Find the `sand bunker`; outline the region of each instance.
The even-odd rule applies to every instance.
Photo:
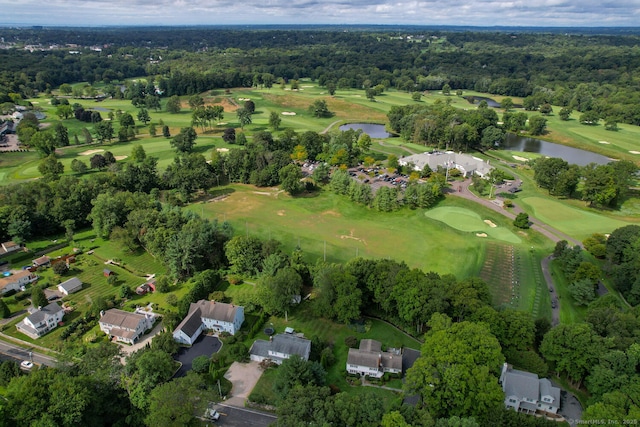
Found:
[[[80,155],[87,156],[92,155],[101,152],[105,151],[102,149],[94,149],[92,150],[88,150],[78,154]]]
[[[229,152],[229,149],[227,148],[217,148],[216,151],[221,152]]]
[[[631,150],[630,152],[629,150],[629,153],[634,154],[640,154],[640,151],[635,151]]]
[[[278,216],[285,216],[285,211],[283,210],[279,210],[277,213]]]
[[[486,219],[488,220],[484,220],[484,224],[485,223],[488,225],[492,228],[494,228],[498,226],[490,220]]]
[[[219,126],[227,125],[229,123],[225,122],[220,122],[216,124]]]
[[[520,161],[524,161],[523,162],[528,160],[529,159],[519,156],[515,155],[511,156],[516,160]]]
[[[238,98],[239,101],[250,101],[250,98]]]
[[[479,237],[485,238],[489,236],[485,233],[476,233],[476,236]]]
[[[123,156],[116,156],[114,157],[116,160],[117,161],[123,160],[127,158],[129,156],[125,155],[121,155]]]
[[[604,141],[597,141],[601,144],[610,144],[610,142]]]
[[[290,116],[294,116],[297,114],[294,112],[283,112],[280,114]]]

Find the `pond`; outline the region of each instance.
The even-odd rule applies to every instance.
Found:
[[[599,154],[584,150],[553,143],[535,138],[524,137],[509,133],[506,138],[501,148],[507,150],[525,152],[537,153],[545,156],[561,158],[571,164],[576,164],[582,166],[592,163],[601,164],[608,164],[612,159]]]
[[[395,135],[389,133],[385,130],[385,126],[380,124],[364,123],[349,123],[339,127],[339,130],[346,131],[350,129],[361,130],[372,138],[385,138],[394,137]]]
[[[501,107],[500,103],[491,98],[480,96],[466,96],[463,98],[469,102],[469,103],[478,105],[481,101],[486,101],[488,106],[494,108],[499,108]],[[519,104],[513,104],[513,108],[520,108],[523,107]]]

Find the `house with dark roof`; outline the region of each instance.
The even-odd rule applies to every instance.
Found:
[[[357,374],[370,376],[378,378],[382,377],[386,372],[395,373],[402,373],[402,354],[400,350],[392,350],[383,352],[381,343],[375,340],[369,339],[362,339],[358,349],[350,348],[346,365],[346,370],[351,374]]]
[[[60,283],[57,288],[63,295],[67,296],[72,293],[79,291],[82,287],[82,282],[76,276],[64,282]]]
[[[12,271],[10,275],[6,276],[0,277],[0,294],[4,294],[10,291],[19,291],[21,287],[38,279],[38,276],[34,274],[28,270],[21,270],[17,271]]]
[[[122,342],[130,344],[134,344],[145,331],[152,328],[156,316],[128,312],[117,309],[111,309],[105,312],[101,312],[101,316],[99,322],[100,329],[116,341]]]
[[[176,341],[183,344],[192,345],[204,330],[208,330],[218,333],[226,332],[233,335],[238,331],[244,321],[244,307],[220,302],[204,300],[199,301],[191,304],[187,315],[177,327],[174,331],[173,336]]]
[[[53,302],[44,307],[40,307],[32,311],[31,314],[26,317],[16,325],[17,330],[34,339],[39,338],[58,326],[59,322],[61,322],[64,315],[64,310],[57,303]]]
[[[553,386],[547,378],[539,379],[537,374],[527,372],[514,369],[505,362],[501,373],[500,380],[505,396],[505,406],[514,410],[530,414],[534,414],[538,412],[552,414],[556,414],[560,406],[560,388]]]
[[[267,358],[279,365],[285,360],[296,354],[305,360],[309,359],[311,347],[311,341],[301,337],[291,334],[277,334],[268,341],[264,340],[256,340],[253,344],[250,350],[250,359],[254,361],[261,362]]]

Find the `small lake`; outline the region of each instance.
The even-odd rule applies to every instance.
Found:
[[[501,104],[493,99],[491,98],[480,96],[464,96],[466,97],[462,97],[469,102],[469,103],[477,105],[478,104],[482,101],[486,101],[486,102],[489,107],[496,108],[500,108]],[[521,108],[522,106],[523,105],[517,104],[513,104],[513,108]]]
[[[372,138],[385,138],[394,137],[394,135],[389,133],[385,130],[385,126],[380,124],[362,123],[349,123],[351,124],[346,124],[339,127],[339,130],[344,131],[351,129],[357,130],[361,130]]]
[[[592,163],[601,164],[607,164],[613,160],[605,156],[584,150],[553,143],[539,139],[519,136],[514,134],[508,133],[504,142],[502,148],[506,150],[536,153],[549,157],[556,157],[564,160],[571,164],[576,164],[582,166]]]

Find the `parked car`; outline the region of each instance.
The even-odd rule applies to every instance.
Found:
[[[212,408],[208,408],[205,412],[205,418],[210,420],[215,421],[219,419],[220,417],[220,413],[216,411],[218,410]]]
[[[31,361],[25,360],[20,363],[20,367],[24,369],[31,369],[34,365]]]

